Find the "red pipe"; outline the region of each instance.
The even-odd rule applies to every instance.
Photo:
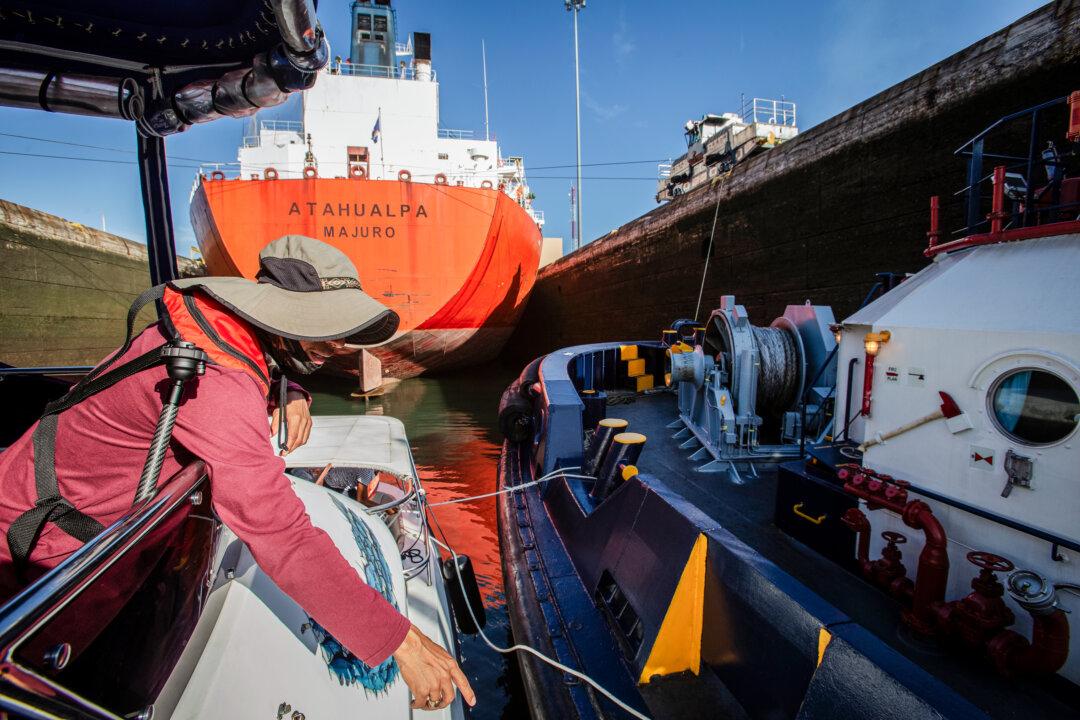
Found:
[[[927,234],[928,240],[928,246],[927,251],[933,250],[937,244],[940,237],[939,221],[940,201],[940,197],[935,195],[930,198],[930,228]]]
[[[905,524],[924,533],[925,545],[919,557],[911,608],[902,612],[902,618],[915,631],[924,635],[933,635],[935,624],[935,606],[944,602],[949,570],[946,533],[930,507],[922,500],[913,500],[905,503],[907,493],[905,488],[883,480],[858,473],[844,484],[845,491],[867,501],[870,508],[884,507],[900,514]],[[850,474],[847,470],[841,470],[839,478],[846,481]]]
[[[1080,91],[1075,91],[1070,94],[1068,101],[1069,107],[1069,123],[1066,138],[1069,142],[1075,142],[1080,141]]]
[[[1004,209],[1004,187],[1006,170],[1006,166],[995,166],[993,173],[992,209],[988,217],[990,221],[990,234],[999,234],[1002,230],[1002,222],[1005,216]]]
[[[988,643],[987,649],[999,672],[1006,676],[1025,675],[1049,675],[1057,672],[1065,663],[1069,654],[1069,623],[1063,610],[1056,609],[1047,614],[1030,613],[1033,619],[1033,632],[1031,642],[1012,630],[1002,631]]]
[[[959,603],[984,601],[975,582],[976,592],[964,600],[951,603],[944,603],[949,571],[946,532],[928,504],[920,500],[907,501],[907,490],[904,483],[884,476],[875,476],[866,468],[844,469],[837,472],[846,492],[866,501],[870,509],[885,508],[898,513],[906,525],[924,533],[925,544],[919,558],[910,609],[902,611],[902,618],[914,631],[926,635],[934,634],[935,626],[948,633],[956,622],[952,616]],[[1050,675],[1060,670],[1068,659],[1070,643],[1070,628],[1065,613],[1057,608],[1049,612],[1027,609],[1033,620],[1032,641],[1011,630],[1002,630],[986,641],[985,650],[1002,675]],[[869,559],[869,521],[861,510],[853,508],[845,512],[842,521],[858,534],[858,560],[865,573],[873,570],[873,564]],[[902,600],[907,592],[898,584],[887,589]],[[986,607],[979,605],[977,615],[987,615]],[[1010,611],[1007,624],[1013,623]]]
[[[919,558],[911,610],[904,613],[904,619],[916,631],[925,635],[932,634],[935,620],[934,606],[944,602],[949,570],[946,533],[930,507],[922,500],[911,500],[901,514],[906,525],[924,532],[925,544]]]
[[[863,389],[863,395],[861,413],[866,418],[870,417],[872,391],[874,362],[874,356],[868,352],[865,355]]]
[[[924,251],[925,257],[932,257],[941,253],[945,253],[964,248],[1004,242],[1020,241],[1048,236],[1070,234],[1080,232],[1080,221],[1063,221],[1034,226],[1015,228],[997,233],[987,233],[974,235],[937,245]]]
[[[856,533],[858,541],[857,552],[857,560],[860,568],[864,575],[870,571],[869,548],[871,527],[865,514],[857,508],[849,508],[842,517],[842,522],[849,528]]]

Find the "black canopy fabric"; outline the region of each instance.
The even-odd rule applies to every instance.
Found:
[[[101,0],[89,3],[84,0],[0,0],[0,39],[23,44],[59,49],[154,67],[225,64],[250,64],[253,56],[282,42],[272,5],[262,0]]]
[[[329,59],[329,47],[315,16],[317,0],[41,0],[0,0],[0,105],[121,119],[135,122],[151,275],[154,285],[177,277],[164,137],[220,117],[243,117],[284,102],[289,94],[309,88]]]
[[[284,102],[289,94],[312,86],[317,71],[328,62],[329,47],[315,17],[316,0],[97,0],[0,0],[0,104],[136,120],[142,135],[165,136],[222,116],[241,117]]]

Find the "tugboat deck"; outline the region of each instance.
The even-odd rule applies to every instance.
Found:
[[[758,464],[756,478],[742,471],[743,484],[734,483],[726,472],[700,472],[694,469],[704,463],[688,459],[692,450],[681,449],[668,425],[678,416],[674,397],[667,393],[637,395],[634,402],[608,407],[608,416],[626,419],[634,431],[646,435],[649,440],[636,465],[645,484],[664,487],[673,491],[762,556],[898,652],[950,685],[957,693],[995,717],[1008,718],[1054,717],[1063,718],[1080,717],[1076,698],[1068,698],[1068,705],[1053,697],[1067,684],[1056,678],[1039,681],[1017,679],[1004,684],[991,668],[956,662],[956,656],[920,640],[901,628],[899,603],[779,529],[774,522],[775,497],[778,491],[777,465],[768,463]],[[686,676],[676,676],[644,685],[643,694],[650,706],[672,692],[683,693],[689,690]],[[963,558],[954,558],[953,566],[965,572]],[[907,551],[904,560],[914,563],[914,552]]]

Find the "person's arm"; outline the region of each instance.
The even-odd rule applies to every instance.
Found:
[[[274,455],[265,432],[265,402],[251,380],[240,373],[220,373],[210,370],[198,382],[197,392],[181,406],[172,438],[206,462],[211,475],[213,506],[223,522],[247,544],[260,568],[287,594],[351,652],[372,667],[393,655],[415,699],[413,706],[431,710],[451,703],[456,684],[468,704],[475,705],[475,696],[464,674],[450,655],[418,630],[377,592],[361,580],[324,531],[313,526],[303,506],[284,477],[284,462]],[[428,698],[437,703],[429,707]]]
[[[326,533],[314,526],[283,473],[285,463],[274,455],[268,440],[264,400],[250,379],[241,373],[208,371],[199,381],[195,395],[181,405],[173,438],[208,464],[214,509],[229,528],[248,545],[256,561],[269,577],[358,658],[373,666],[382,662],[402,644],[411,624],[376,591],[362,581],[356,570],[346,561]]]
[[[292,380],[287,380],[287,395],[285,416],[287,421],[288,431],[286,442],[286,449],[279,451],[279,455],[285,456],[308,441],[313,424],[311,418],[310,407],[312,400],[310,393],[304,388]],[[280,420],[280,408],[278,408],[279,384],[282,380],[278,379],[271,388],[268,410],[271,416],[271,433],[276,439]]]

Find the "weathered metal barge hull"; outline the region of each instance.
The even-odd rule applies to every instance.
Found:
[[[793,140],[737,166],[722,183],[697,189],[625,225],[541,270],[527,308],[506,350],[519,363],[562,346],[632,337],[651,337],[674,318],[693,316],[714,212],[720,202],[714,249],[704,287],[703,311],[716,306],[720,294],[735,294],[754,317],[777,317],[794,297],[810,297],[843,316],[856,309],[880,271],[914,272],[927,264],[922,254],[928,225],[927,198],[944,187],[963,187],[967,181],[950,156],[973,132],[1005,114],[1072,91],[1080,74],[1080,2],[1053,2],[964,50],[803,133]],[[942,225],[960,227],[958,207],[948,206]]]

